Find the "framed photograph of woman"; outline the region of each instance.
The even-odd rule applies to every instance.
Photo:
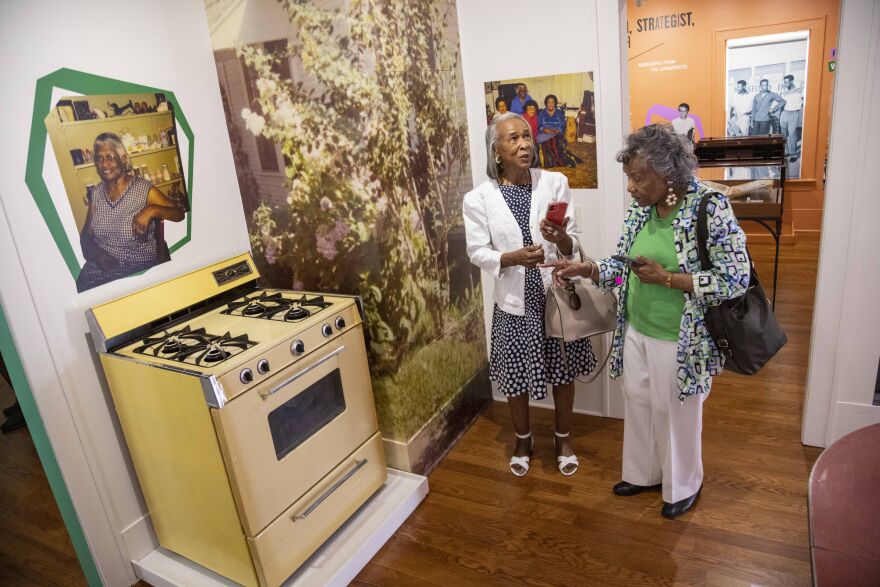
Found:
[[[45,121],[70,209],[68,221],[76,226],[82,267],[76,280],[77,291],[81,292],[148,269],[170,259],[165,223],[178,223],[184,219],[190,206],[183,170],[172,104],[160,93],[117,95],[65,96],[58,100]]]

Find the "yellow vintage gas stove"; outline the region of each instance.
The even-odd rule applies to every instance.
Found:
[[[280,585],[385,482],[384,456],[374,408],[358,298],[258,288],[254,261],[246,254],[95,307],[88,312],[89,324],[160,545],[243,585]]]

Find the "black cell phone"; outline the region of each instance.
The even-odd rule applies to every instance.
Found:
[[[628,265],[639,266],[644,264],[644,263],[636,259],[626,255],[613,255],[611,258],[617,261]]]

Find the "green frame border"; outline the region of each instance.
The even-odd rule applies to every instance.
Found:
[[[0,306],[0,352],[9,372],[12,386],[25,418],[29,431],[74,549],[88,584],[92,587],[102,586],[102,581],[72,501],[32,393],[2,306]]]
[[[168,90],[114,79],[69,69],[61,68],[37,80],[34,102],[25,177],[25,181],[44,220],[73,278],[77,278],[81,269],[72,245],[65,232],[59,215],[43,177],[46,143],[48,134],[44,121],[52,108],[51,100],[53,88],[60,88],[81,94],[164,93],[174,108],[174,118],[189,142],[188,176],[186,180],[190,211],[186,215],[187,228],[185,236],[168,248],[172,254],[191,240],[194,154],[194,135],[174,93]]]

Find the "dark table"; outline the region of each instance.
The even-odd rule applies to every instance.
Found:
[[[880,423],[856,431],[840,439],[822,453],[815,464],[810,477],[808,499],[811,548],[814,584],[819,587],[838,586],[880,586]]]

